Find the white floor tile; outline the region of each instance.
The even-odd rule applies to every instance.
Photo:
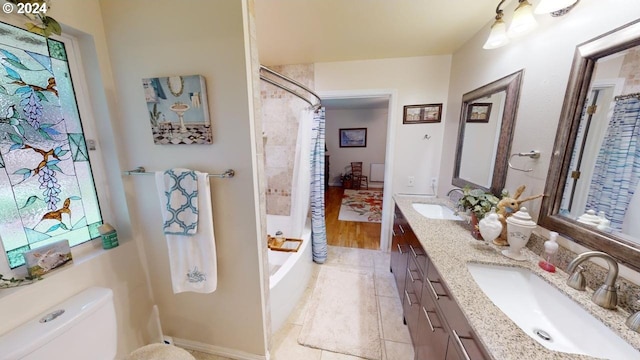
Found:
[[[385,341],[385,344],[387,360],[410,360],[414,359],[414,353],[412,344],[401,343],[390,341]]]
[[[397,290],[394,277],[392,273],[387,271],[386,273],[382,273],[376,272],[374,274],[376,293],[377,296],[381,296],[392,297],[397,296]]]
[[[410,335],[407,326],[403,323],[402,306],[397,296],[395,297],[388,297],[378,296],[378,301],[380,308],[380,313],[382,321],[383,339],[399,342],[407,343],[411,343]]]

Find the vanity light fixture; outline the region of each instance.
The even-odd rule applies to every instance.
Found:
[[[542,14],[549,13],[555,17],[564,15],[577,5],[580,0],[541,0],[537,7],[533,11],[533,7],[528,0],[518,0],[519,4],[516,8],[508,30],[503,19],[503,12],[500,8],[506,0],[501,0],[496,8],[496,12],[495,21],[491,27],[489,36],[483,47],[485,49],[494,49],[506,45],[510,38],[515,38],[524,35],[537,27],[537,22],[533,14]]]
[[[569,12],[572,8],[576,6],[579,0],[541,0],[537,6],[534,11],[535,14],[543,14],[548,13],[552,16],[556,17],[564,15]]]
[[[528,33],[537,27],[537,22],[533,14],[533,8],[531,4],[526,0],[519,0],[519,4],[514,12],[513,18],[510,25],[507,33],[510,38],[518,37]]]
[[[502,0],[496,8],[496,12],[495,21],[491,28],[489,36],[487,40],[483,46],[484,49],[492,49],[500,47],[507,44],[509,40],[506,29],[506,25],[502,18],[504,14],[500,7],[504,2],[506,0]]]

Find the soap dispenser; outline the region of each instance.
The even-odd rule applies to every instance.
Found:
[[[549,272],[555,272],[556,268],[554,264],[555,260],[555,255],[558,250],[557,238],[558,234],[557,232],[550,232],[549,240],[545,241],[544,246],[544,250],[543,259],[538,263],[539,267]]]

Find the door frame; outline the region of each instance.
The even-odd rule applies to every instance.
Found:
[[[380,240],[380,250],[387,252],[390,250],[391,242],[391,232],[393,224],[393,195],[392,191],[393,187],[393,176],[395,140],[396,128],[393,119],[393,114],[396,114],[397,108],[397,90],[393,89],[363,89],[361,90],[353,90],[319,91],[317,92],[322,100],[335,99],[348,99],[361,98],[384,97],[388,97],[388,105],[387,128],[385,156],[385,169],[383,189],[383,199]]]

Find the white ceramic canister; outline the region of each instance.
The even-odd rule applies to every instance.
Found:
[[[532,232],[536,227],[536,223],[533,221],[525,207],[521,207],[520,210],[510,217],[506,218],[507,228],[507,238],[509,245],[509,249],[503,250],[502,254],[512,259],[522,261],[526,259],[521,252],[528,242]]]

